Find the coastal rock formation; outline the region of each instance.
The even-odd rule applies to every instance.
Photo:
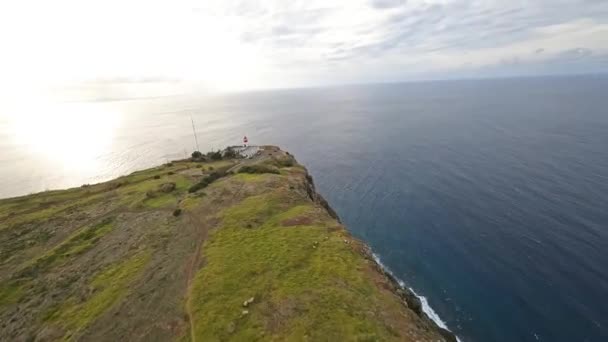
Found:
[[[455,341],[452,334],[438,327],[424,314],[419,300],[376,263],[368,247],[350,235],[326,200],[316,192],[312,177],[291,155],[274,146],[264,146],[256,150],[255,155],[217,160],[187,159],[131,174],[109,182],[61,191],[52,191],[0,201],[0,341],[97,340],[159,341],[182,340],[201,341],[220,340],[334,340]]]

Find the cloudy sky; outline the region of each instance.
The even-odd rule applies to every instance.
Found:
[[[232,90],[432,79],[575,73],[595,73],[608,71],[608,0],[397,0],[247,1],[229,0],[181,1],[77,0],[29,1],[3,1],[0,5],[0,74],[3,87],[40,86],[86,82],[193,82],[211,90]]]

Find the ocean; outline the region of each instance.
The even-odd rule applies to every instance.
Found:
[[[4,109],[0,116],[0,198],[106,180],[189,154],[194,148],[190,116],[195,122],[201,151],[239,143],[246,134],[251,144],[275,144],[291,152],[311,171],[319,191],[326,197],[353,234],[367,242],[384,266],[426,300],[429,312],[465,341],[608,341],[608,76],[578,76],[484,80],[441,81],[264,91],[215,96],[189,95],[131,99],[117,98],[55,104],[49,107],[24,102]]]

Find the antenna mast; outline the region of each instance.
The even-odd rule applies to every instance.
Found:
[[[192,126],[194,138],[195,138],[197,152],[198,151],[200,152],[198,141],[195,129],[194,121],[193,120],[192,115],[190,115],[191,119]]]

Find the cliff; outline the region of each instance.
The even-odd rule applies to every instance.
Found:
[[[349,234],[327,202],[316,192],[312,178],[290,154],[272,146],[265,146],[251,159],[228,156],[178,161],[103,183],[67,190],[47,192],[0,201],[0,340],[14,341],[95,340],[161,341],[268,340],[335,340],[453,341],[453,335],[435,326],[422,312],[417,298],[402,288],[375,263],[368,248]]]

